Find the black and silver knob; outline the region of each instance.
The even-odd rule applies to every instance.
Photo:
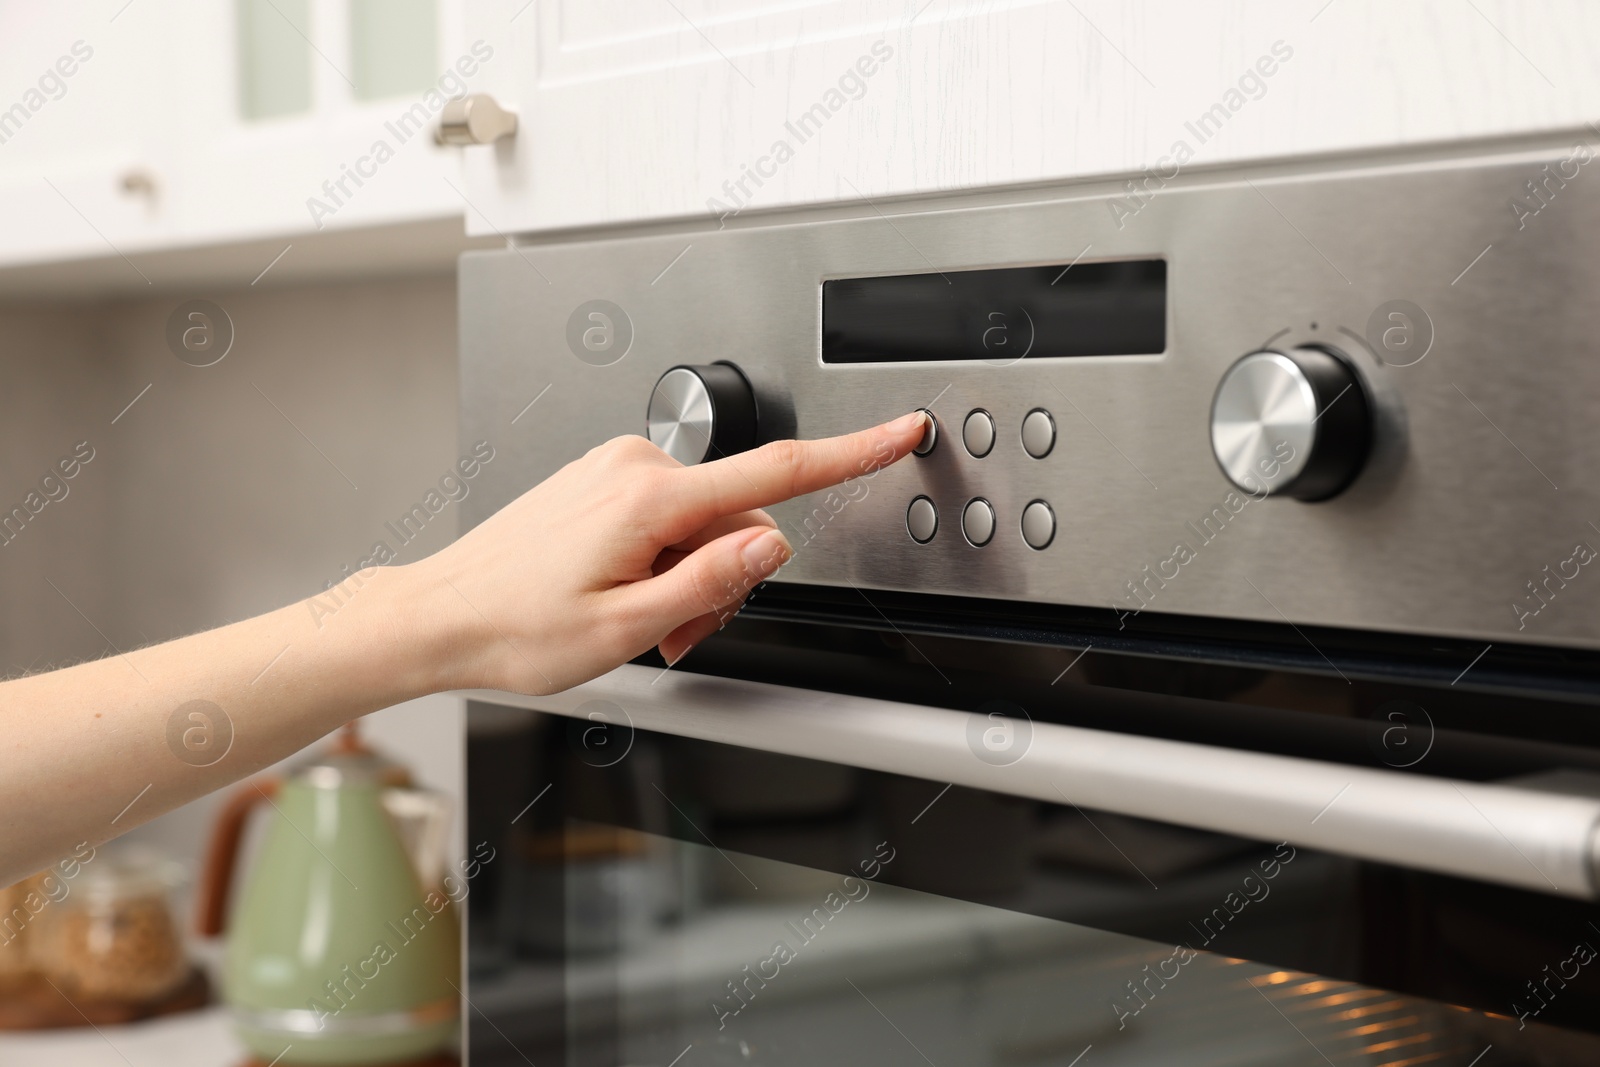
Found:
[[[1211,409],[1211,441],[1216,460],[1231,483],[1254,496],[1283,495],[1306,501],[1326,500],[1346,488],[1359,472],[1367,456],[1372,436],[1371,404],[1356,371],[1342,356],[1321,348],[1301,347],[1284,352],[1268,350],[1247,354],[1232,365],[1220,381]]]
[[[686,466],[752,449],[757,441],[757,411],[754,393],[745,376],[731,363],[721,362],[708,365],[681,365],[668,369],[656,383],[647,408],[647,439]]]

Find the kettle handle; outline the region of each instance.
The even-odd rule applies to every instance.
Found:
[[[279,788],[279,781],[273,777],[252,782],[230,795],[217,819],[206,851],[201,880],[197,890],[196,921],[197,933],[202,936],[216,936],[223,930],[233,874],[246,820],[258,803],[271,800]]]

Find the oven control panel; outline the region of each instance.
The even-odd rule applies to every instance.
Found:
[[[920,407],[932,418],[914,457],[771,511],[798,550],[784,581],[1110,609],[1129,628],[1147,611],[1600,649],[1600,580],[1585,571],[1600,550],[1600,344],[1583,295],[1600,289],[1600,184],[1571,178],[1538,213],[1512,207],[1590,132],[1345,159],[1197,169],[1128,207],[1128,181],[1081,182],[1050,189],[972,191],[894,206],[841,205],[715,222],[693,232],[647,232],[470,254],[461,261],[462,434],[508,458],[488,466],[465,510],[475,522],[596,444],[619,434],[643,434],[682,464],[704,463],[775,439],[843,434]]]

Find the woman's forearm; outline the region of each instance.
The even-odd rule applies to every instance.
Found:
[[[450,650],[429,646],[429,636],[446,630],[416,624],[420,612],[449,610],[449,605],[427,604],[433,593],[410,567],[393,567],[360,574],[329,593],[212,631],[0,685],[0,715],[5,737],[0,766],[0,886],[57,862],[63,849],[84,840],[96,844],[286,757],[352,718],[453,684],[438,671]]]

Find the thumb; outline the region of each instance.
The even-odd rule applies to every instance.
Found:
[[[725,621],[743,602],[756,585],[773,574],[794,555],[787,538],[771,527],[754,527],[727,534],[695,550],[669,570],[657,576],[634,584],[630,589],[643,637],[655,643],[686,622],[711,614]]]

